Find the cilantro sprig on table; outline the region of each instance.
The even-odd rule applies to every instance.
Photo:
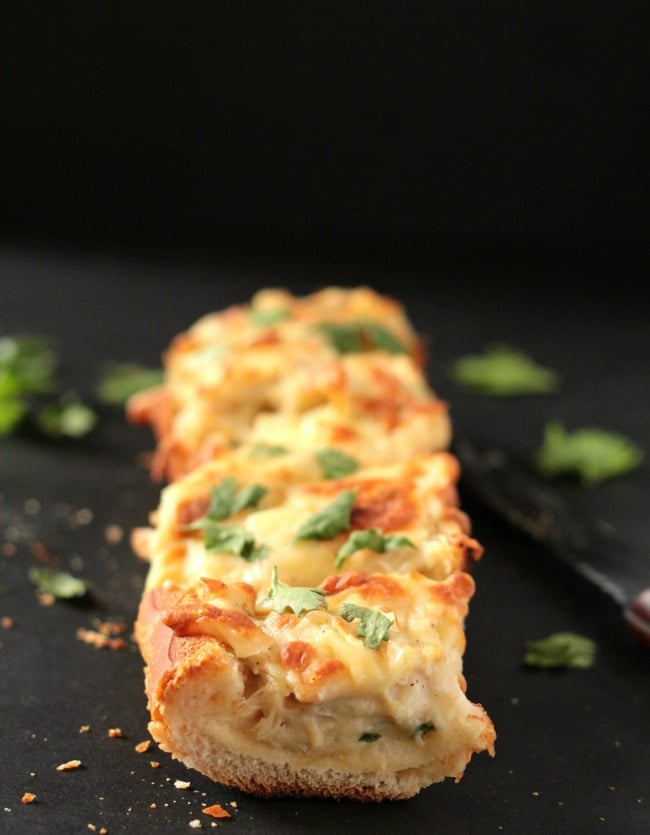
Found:
[[[596,643],[591,639],[573,632],[556,632],[545,637],[527,642],[524,658],[524,664],[529,667],[548,668],[568,667],[579,668],[587,668],[592,666],[595,660],[597,649]]]
[[[134,362],[107,362],[100,368],[95,390],[96,395],[101,402],[108,405],[123,405],[135,394],[141,391],[158,386],[163,382],[164,373],[162,368],[150,368]]]
[[[644,457],[642,448],[621,434],[596,427],[584,427],[570,432],[558,421],[551,421],[545,428],[542,443],[535,453],[534,461],[539,471],[545,476],[552,478],[568,473],[575,473],[584,484],[595,485],[614,477],[625,473],[639,466]]]
[[[97,421],[97,414],[75,392],[62,390],[58,375],[60,360],[52,340],[40,335],[7,335],[0,338],[0,437],[6,437],[17,431],[25,424],[29,424],[41,434],[52,437],[80,438],[88,434],[94,427]]]
[[[469,354],[455,360],[451,365],[449,374],[453,382],[473,393],[486,396],[499,397],[506,397],[536,394],[548,394],[558,391],[562,382],[561,375],[555,370],[541,366],[525,352],[506,344],[499,343],[488,346],[482,354]]]

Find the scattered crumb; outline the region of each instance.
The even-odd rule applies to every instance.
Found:
[[[158,808],[157,807],[157,805],[154,801],[153,803],[151,803],[149,808],[154,809]]]
[[[231,807],[236,809],[238,808],[237,801],[231,801],[229,804]]]
[[[47,593],[40,590],[37,590],[36,594],[38,601],[41,606],[48,607],[53,606],[55,602],[55,597],[51,593]]]
[[[616,787],[611,785],[609,787],[608,785],[608,790],[612,792],[616,791]]]
[[[80,760],[74,759],[76,760],[70,760],[66,762],[60,764],[56,767],[57,771],[63,771],[74,770],[80,768],[82,764]]]
[[[107,734],[109,738],[123,738],[123,733],[121,729],[119,728],[110,728]]]
[[[145,753],[149,749],[151,744],[151,740],[146,740],[139,743],[134,746],[134,750],[139,753]]]
[[[9,557],[14,556],[17,550],[16,545],[11,542],[4,542],[0,550],[3,556]]]
[[[214,818],[230,818],[231,814],[219,804],[214,804],[208,807],[207,807],[202,810],[204,814],[208,815]]]
[[[34,803],[37,799],[37,795],[33,793],[29,792],[25,792],[20,800],[24,804],[30,804]]]
[[[37,515],[40,511],[41,505],[38,499],[34,498],[26,499],[23,505],[24,512],[28,515]]]
[[[160,763],[157,761],[151,761],[150,764],[152,768],[158,768],[160,767]]]
[[[82,725],[79,730],[80,733],[86,733],[90,732],[90,726],[88,725]]]
[[[10,629],[14,627],[14,619],[8,616],[3,616],[0,620],[0,626],[5,629]]]
[[[121,650],[126,648],[126,643],[123,638],[115,637],[110,637],[102,631],[88,629],[81,627],[77,629],[76,635],[78,639],[98,649],[102,649],[107,648],[113,650]]]
[[[196,819],[189,821],[189,826],[194,829],[202,828],[202,824],[200,820]]]
[[[91,523],[94,515],[92,510],[88,508],[80,508],[74,515],[74,522],[79,525],[86,525]]]
[[[104,533],[106,541],[111,544],[117,544],[122,541],[124,536],[124,532],[123,528],[115,524],[111,524],[106,527]]]
[[[174,783],[175,788],[184,790],[190,788],[190,782],[177,779]]]
[[[538,791],[534,791],[530,794],[535,797],[539,797],[540,796],[540,792]]]

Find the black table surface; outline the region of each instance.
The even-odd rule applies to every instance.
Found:
[[[213,783],[155,748],[139,754],[134,747],[148,737],[142,666],[131,632],[147,566],[133,554],[127,536],[157,505],[160,487],[149,479],[141,457],[154,445],[148,430],[128,424],[120,408],[96,404],[100,417],[95,432],[82,441],[53,442],[22,434],[0,441],[0,615],[14,623],[0,630],[0,831],[10,833],[79,833],[104,827],[107,832],[167,833],[192,831],[191,820],[213,829],[202,807],[219,802],[233,814],[215,828],[241,833],[353,832],[522,833],[648,833],[650,827],[650,652],[629,635],[614,604],[558,564],[545,550],[508,527],[461,488],[461,500],[486,551],[473,570],[477,586],[467,621],[465,668],[469,698],[483,704],[497,727],[496,757],[474,756],[461,781],[434,785],[407,801],[379,804],[307,800],[260,800]],[[189,257],[151,257],[7,247],[0,250],[0,333],[48,333],[59,345],[65,384],[91,401],[100,366],[109,361],[132,361],[158,367],[168,342],[204,313],[247,299],[262,286],[283,286],[300,294],[326,284],[369,284],[400,299],[428,344],[432,387],[449,402],[452,420],[461,432],[525,456],[539,443],[545,422],[557,418],[570,429],[591,425],[624,433],[646,448],[650,439],[650,346],[647,311],[634,292],[630,274],[605,265],[598,276],[577,266],[529,267],[520,273],[479,265],[424,268],[414,272],[341,265],[314,266],[206,261]],[[499,400],[473,396],[454,386],[448,373],[451,360],[499,340],[513,344],[563,375],[559,393]],[[637,470],[590,489],[565,478],[558,486],[572,503],[612,525],[636,549],[650,581],[650,472],[647,458]],[[523,666],[524,642],[564,629],[594,638],[599,649],[591,669],[535,670]],[[40,605],[27,573],[47,553],[58,566],[88,580],[93,593],[87,603]],[[98,622],[123,623],[126,646],[124,650],[97,649],[78,639],[77,629],[94,629]],[[80,769],[60,773],[57,764],[79,758]],[[119,542],[106,537],[109,525],[125,534]],[[38,796],[32,805],[20,802],[25,791]],[[121,739],[108,736],[111,728],[122,729]]]

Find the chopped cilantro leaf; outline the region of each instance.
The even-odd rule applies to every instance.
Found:
[[[557,391],[562,380],[556,371],[538,365],[533,359],[523,352],[503,344],[488,346],[484,354],[471,354],[457,359],[452,365],[450,371],[451,379],[457,384],[476,394],[487,396],[503,397],[536,394],[545,394]]]
[[[242,526],[232,525],[224,525],[204,517],[201,527],[204,533],[206,550],[221,553],[232,553],[250,561],[264,558],[268,552],[267,546],[257,544],[252,534],[245,530]]]
[[[414,735],[419,736],[423,736],[431,731],[435,730],[435,725],[431,722],[423,722],[415,729]]]
[[[95,389],[97,396],[102,403],[113,405],[123,405],[130,397],[138,392],[160,385],[163,381],[163,370],[148,368],[135,363],[108,363],[103,366]]]
[[[593,640],[572,632],[557,632],[540,639],[527,642],[524,660],[525,665],[543,668],[562,667],[587,668],[592,666],[594,662],[597,648]]]
[[[326,479],[336,479],[344,477],[357,471],[359,467],[358,460],[335,448],[325,448],[315,453],[316,457]]]
[[[258,328],[270,327],[290,318],[290,311],[285,308],[280,308],[258,309],[252,308],[249,312],[249,317],[252,324]]]
[[[366,548],[378,553],[382,553],[404,547],[416,547],[407,537],[400,535],[392,535],[386,536],[377,528],[363,530],[357,530],[352,532],[345,543],[338,551],[335,557],[335,567],[339,570],[345,559],[361,549]]]
[[[565,473],[575,472],[584,483],[593,485],[627,472],[637,467],[641,462],[644,456],[642,449],[624,436],[620,434],[592,427],[585,427],[570,433],[559,422],[553,421],[546,425],[542,443],[535,455],[535,462],[541,473],[548,477],[555,477]]]
[[[42,592],[59,599],[66,599],[84,596],[87,592],[87,587],[84,581],[64,571],[55,570],[44,566],[33,566],[29,571],[28,575],[31,582]]]
[[[23,418],[27,410],[27,405],[23,399],[13,396],[8,396],[4,397],[0,397],[0,437],[7,436],[16,428]]]
[[[256,507],[267,491],[265,487],[257,484],[249,485],[238,490],[236,478],[227,477],[212,489],[209,506],[205,516],[193,523],[187,527],[194,529],[202,527],[203,521],[218,522],[231,516],[242,510]]]
[[[263,443],[254,443],[250,448],[249,453],[251,457],[272,457],[286,455],[289,450],[285,447],[280,445]]]
[[[323,597],[329,592],[325,590],[306,587],[293,587],[284,585],[278,581],[277,572],[277,567],[274,566],[271,587],[267,595],[273,602],[273,610],[281,614],[288,609],[299,615],[306,611],[316,610],[321,608],[326,609],[327,604]]]
[[[42,393],[52,391],[56,383],[55,376],[58,358],[50,340],[42,336],[20,335],[0,337],[0,396],[33,393]]]
[[[396,354],[408,353],[406,349],[383,325],[370,320],[362,320],[357,322],[345,323],[322,322],[317,326],[327,337],[335,349],[340,353],[357,353],[369,350],[381,350]]]
[[[374,742],[381,738],[382,734],[373,732],[364,732],[358,737],[358,741],[365,742],[369,743]]]
[[[341,532],[348,529],[350,525],[351,510],[355,497],[354,491],[341,491],[330,504],[306,520],[297,532],[297,539],[308,539],[325,540],[332,539]]]
[[[97,421],[97,414],[81,401],[76,395],[68,393],[59,398],[57,402],[44,407],[37,412],[36,419],[39,427],[43,433],[54,437],[61,436],[79,438],[88,434],[94,427]]]
[[[344,603],[341,609],[341,617],[349,623],[358,618],[360,622],[357,631],[357,636],[363,638],[365,646],[372,649],[378,649],[383,641],[388,641],[389,631],[394,622],[392,618],[387,616],[378,610],[349,603]]]

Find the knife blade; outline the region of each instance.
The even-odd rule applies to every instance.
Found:
[[[608,526],[580,515],[558,491],[504,450],[481,446],[466,437],[455,437],[451,448],[461,464],[461,486],[517,529],[548,548],[558,558],[614,601],[621,611],[630,632],[650,646],[650,579],[642,563],[629,545],[617,537]]]

